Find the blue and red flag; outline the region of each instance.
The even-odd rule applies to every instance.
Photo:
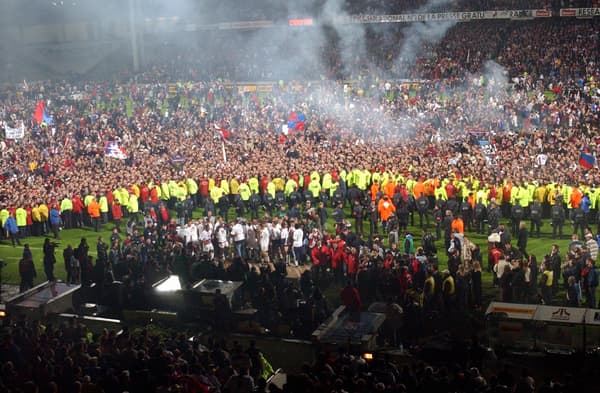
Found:
[[[36,105],[36,108],[33,116],[35,120],[38,124],[44,123],[46,124],[50,124],[54,121],[53,120],[52,116],[48,115],[46,111],[45,106],[43,101],[38,101]]]
[[[579,163],[583,168],[588,169],[588,170],[593,168],[595,163],[595,157],[592,155],[586,152],[582,151],[580,154]]]
[[[305,127],[306,116],[302,113],[292,112],[288,115],[288,129],[298,131],[304,131]]]

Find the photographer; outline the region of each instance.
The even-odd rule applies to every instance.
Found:
[[[43,247],[44,259],[43,258],[44,270],[48,281],[53,282],[55,281],[54,271],[54,265],[56,261],[55,255],[55,250],[58,246],[58,243],[54,242],[51,242],[49,238],[45,238]]]

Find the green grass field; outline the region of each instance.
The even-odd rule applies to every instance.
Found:
[[[98,236],[102,236],[107,243],[113,226],[110,223],[102,226],[101,233],[94,232],[91,228],[64,230],[60,232],[59,247],[56,251],[56,257],[55,274],[58,279],[65,279],[66,275],[61,251],[69,244],[76,248],[82,237],[86,237],[90,248],[90,255],[96,257],[96,244]],[[13,247],[8,240],[2,240],[0,244],[0,258],[6,262],[6,266],[2,270],[2,282],[5,283],[18,285],[20,280],[18,269],[18,262],[22,255],[23,247]],[[563,256],[570,241],[566,235],[564,240],[553,240],[548,232],[552,228],[547,221],[542,228],[542,238],[529,238],[527,250],[530,254],[534,254],[538,259],[538,263],[542,261],[543,255],[548,254],[553,243],[557,243]],[[483,291],[485,304],[496,297],[498,290],[492,286],[492,274],[485,271],[487,264],[487,236],[474,233],[465,233],[467,237],[480,246],[483,259]],[[45,276],[42,265],[43,255],[42,246],[44,241],[44,237],[31,237],[21,240],[22,244],[29,243],[33,253],[37,274],[35,285],[45,281]],[[447,258],[445,254],[443,240],[437,242],[440,269],[445,269]],[[408,228],[415,236],[415,247],[420,246],[420,228],[413,226]],[[571,229],[568,225],[564,227],[564,233],[569,234]],[[200,217],[201,211],[197,209],[194,213],[194,217]],[[368,222],[365,222],[364,233],[368,233]],[[559,294],[556,301],[561,303],[563,295]],[[333,229],[333,220],[328,226]],[[233,208],[229,213],[233,219]],[[517,243],[513,233],[513,243]],[[414,223],[418,224],[417,216]]]

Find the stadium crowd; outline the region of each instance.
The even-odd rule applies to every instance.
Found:
[[[591,49],[599,37],[593,21],[554,21],[469,23],[454,26],[430,56],[408,68],[411,82],[383,78],[372,64],[365,64],[359,77],[348,83],[333,81],[273,83],[266,92],[239,92],[236,82],[203,81],[185,55],[163,68],[157,67],[128,82],[31,82],[3,95],[1,110],[5,131],[26,125],[26,138],[1,141],[0,217],[5,234],[14,244],[49,232],[59,239],[61,230],[85,226],[99,230],[100,224],[111,222],[116,228],[108,243],[98,239],[96,265],[91,262],[87,243],[63,252],[69,282],[106,283],[119,278],[129,285],[149,285],[156,270],[179,273],[184,286],[197,275],[246,280],[245,300],[253,305],[263,326],[275,326],[278,319],[295,320],[311,329],[327,316],[327,305],[314,282],[326,280],[355,285],[362,301],[399,302],[408,314],[415,302],[447,314],[481,306],[482,252],[463,235],[466,228],[497,236],[488,258],[505,301],[536,301],[538,278],[543,302],[551,302],[563,274],[570,304],[579,304],[584,294],[589,307],[595,305],[597,243],[589,228],[599,223],[600,179],[595,160],[598,138],[598,52]],[[123,360],[140,359],[157,368],[170,356],[172,367],[145,376],[172,378],[195,371],[196,348],[162,347],[148,338],[108,337],[67,344],[64,327],[56,330],[34,326],[6,337],[4,356],[13,356],[3,369],[3,382],[22,377],[23,390],[50,383],[48,362],[55,359],[63,381],[78,380],[81,391],[108,375],[106,391],[136,389],[125,366],[115,369],[90,362],[89,356],[116,354],[116,341],[131,349]],[[442,389],[453,380],[462,391],[499,391],[479,384],[483,378],[473,369],[456,378],[432,374],[432,369],[387,373],[382,379],[354,380],[346,376],[370,367],[344,356],[328,376],[320,376],[325,390],[389,388],[401,380],[409,392],[432,383]],[[539,234],[539,222],[550,219],[554,236],[563,237],[563,225],[571,221],[586,243],[573,239],[564,265],[554,249],[538,267],[535,256],[527,256],[525,218],[531,221],[530,235]],[[44,347],[33,387],[21,376],[22,344],[27,342],[31,359],[37,359],[28,337]],[[226,61],[248,76],[264,68],[241,49]],[[399,76],[406,71],[399,56],[381,49],[375,62]],[[286,264],[310,264],[314,267],[302,276],[298,288],[284,279]],[[449,269],[440,272],[434,257],[443,238]],[[44,246],[44,266],[49,279],[53,278],[54,248]],[[302,320],[301,301],[315,306],[314,320]],[[53,119],[30,120],[33,110],[41,104]],[[330,54],[330,77],[341,73],[335,54]],[[406,232],[417,221],[426,229],[420,235]],[[372,35],[373,47],[386,48],[382,36]],[[531,391],[531,379],[522,377],[522,391]],[[261,263],[264,274],[248,265],[247,259]],[[198,207],[206,218],[196,219],[191,214]],[[79,391],[63,384],[55,391]],[[334,216],[335,227],[327,227],[328,215]],[[505,228],[501,218],[510,219],[512,228]],[[26,288],[33,273],[28,265]],[[518,238],[513,248],[510,233]]]
[[[146,329],[131,331],[126,328],[119,332],[105,330],[98,334],[91,333],[85,325],[75,319],[57,326],[36,321],[4,319],[0,358],[2,362],[0,388],[2,392],[46,393],[131,392],[266,392],[266,380],[274,371],[259,349],[252,341],[246,349],[239,343],[211,337],[189,340],[184,334],[157,335]],[[468,362],[447,367],[431,367],[424,363],[400,366],[386,355],[368,361],[345,351],[319,353],[313,364],[304,364],[298,373],[288,374],[283,390],[269,384],[270,392],[380,392],[535,392],[587,392],[591,384],[570,374],[537,382],[527,369],[518,370],[509,366],[499,368],[494,372],[482,369],[481,356],[476,343],[471,346]]]

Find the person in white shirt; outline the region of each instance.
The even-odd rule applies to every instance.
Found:
[[[289,230],[286,221],[282,221],[280,235],[280,243],[281,247],[283,250],[283,254],[286,264],[289,263],[290,251],[288,240]]]
[[[195,226],[192,226],[191,223],[187,223],[181,230],[181,236],[184,240],[184,242],[186,245],[190,243],[191,243],[193,235],[193,234],[196,230]]]
[[[300,265],[304,265],[306,254],[303,243],[304,239],[304,233],[301,224],[294,224],[293,240],[292,244],[294,257],[294,261],[296,266]]]
[[[246,254],[245,249],[245,233],[244,229],[242,225],[242,219],[238,218],[233,226],[231,230],[231,235],[233,239],[234,245],[236,252],[236,256],[241,258],[245,258]]]
[[[190,229],[189,234],[189,238],[185,239],[192,243],[194,244],[198,242],[199,240],[199,227],[193,222],[189,224]]]
[[[271,254],[273,258],[277,258],[281,261],[283,258],[283,249],[281,235],[282,234],[281,225],[277,219],[275,219],[271,228]]]
[[[216,231],[215,235],[218,248],[218,253],[217,257],[221,262],[225,259],[227,247],[230,245],[227,238],[228,234],[227,231],[227,227],[222,223],[219,224],[217,224]]]
[[[262,258],[263,262],[268,263],[270,262],[269,254],[269,250],[271,234],[271,230],[270,228],[271,224],[266,222],[261,225],[259,245]]]
[[[199,237],[200,242],[202,245],[202,251],[209,254],[210,260],[214,260],[214,247],[212,241],[212,233],[208,224],[204,224],[204,225],[200,232]]]

